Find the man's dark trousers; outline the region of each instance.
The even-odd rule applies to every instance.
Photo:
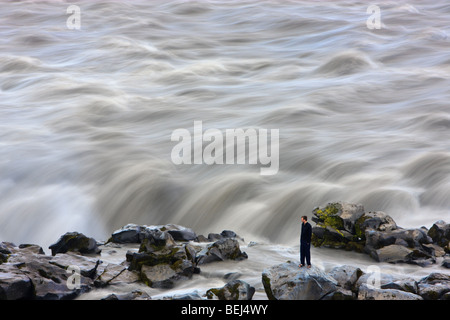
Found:
[[[302,265],[305,265],[305,258],[308,265],[311,265],[310,256],[310,243],[304,242],[306,241],[301,241],[300,246],[300,256],[301,254],[300,260]]]

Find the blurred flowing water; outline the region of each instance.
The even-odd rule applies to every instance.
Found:
[[[95,1],[0,1],[0,241],[49,245],[66,231],[78,231],[99,239],[107,239],[112,231],[127,223],[152,224],[176,223],[193,228],[198,234],[232,229],[246,238],[264,239],[276,243],[297,244],[299,235],[299,217],[328,202],[339,200],[362,203],[367,210],[386,211],[403,227],[431,226],[437,219],[450,220],[450,6],[447,0],[425,1],[378,1],[381,12],[381,29],[370,30],[366,25],[368,3],[363,1],[172,1]],[[260,165],[173,165],[170,155],[175,143],[170,140],[172,131],[180,127],[192,130],[196,120],[203,122],[203,129],[263,128],[280,130],[280,170],[275,176],[260,176]],[[75,4],[81,9],[81,30],[71,30],[67,26],[67,6]]]

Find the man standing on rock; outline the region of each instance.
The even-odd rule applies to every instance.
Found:
[[[307,221],[307,216],[302,216],[301,219],[302,225],[301,229],[300,248],[300,262],[299,267],[301,267],[305,266],[305,259],[306,257],[307,267],[311,269],[310,252],[310,248],[312,232],[312,228],[311,226]]]

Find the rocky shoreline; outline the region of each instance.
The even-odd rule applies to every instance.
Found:
[[[51,247],[51,256],[45,254],[40,246],[33,244],[16,245],[8,242],[0,242],[0,300],[63,300],[74,299],[85,293],[104,288],[114,288],[121,285],[167,289],[177,288],[179,284],[190,279],[208,264],[251,259],[239,246],[245,241],[233,231],[225,230],[221,234],[197,235],[192,229],[173,224],[154,226],[129,224],[112,233],[108,241],[102,243],[77,232],[70,232],[63,235]],[[334,203],[313,210],[316,225],[313,230],[315,245],[364,252],[376,260],[394,263],[412,263],[423,267],[437,262],[437,257],[443,260],[443,267],[449,268],[449,225],[442,221],[435,223],[431,229],[404,229],[397,226],[391,217],[383,213],[365,213],[361,205]],[[337,266],[327,273],[315,265],[310,269],[298,267],[298,262],[289,261],[263,269],[261,275],[261,282],[268,299],[279,300],[383,300],[387,299],[410,300],[450,300],[450,275],[434,272],[420,279],[373,272],[364,272],[358,266],[346,265]],[[231,277],[223,287],[211,287],[202,296],[197,292],[167,296],[162,299],[215,300],[252,300],[256,288],[245,281]],[[108,294],[100,298],[106,300],[152,300],[151,296],[143,290],[138,289],[125,293],[121,292]],[[126,253],[116,261],[106,260],[105,254],[126,249]]]

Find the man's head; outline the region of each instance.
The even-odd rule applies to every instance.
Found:
[[[307,221],[307,216],[302,216],[301,219],[302,223],[306,223]]]

